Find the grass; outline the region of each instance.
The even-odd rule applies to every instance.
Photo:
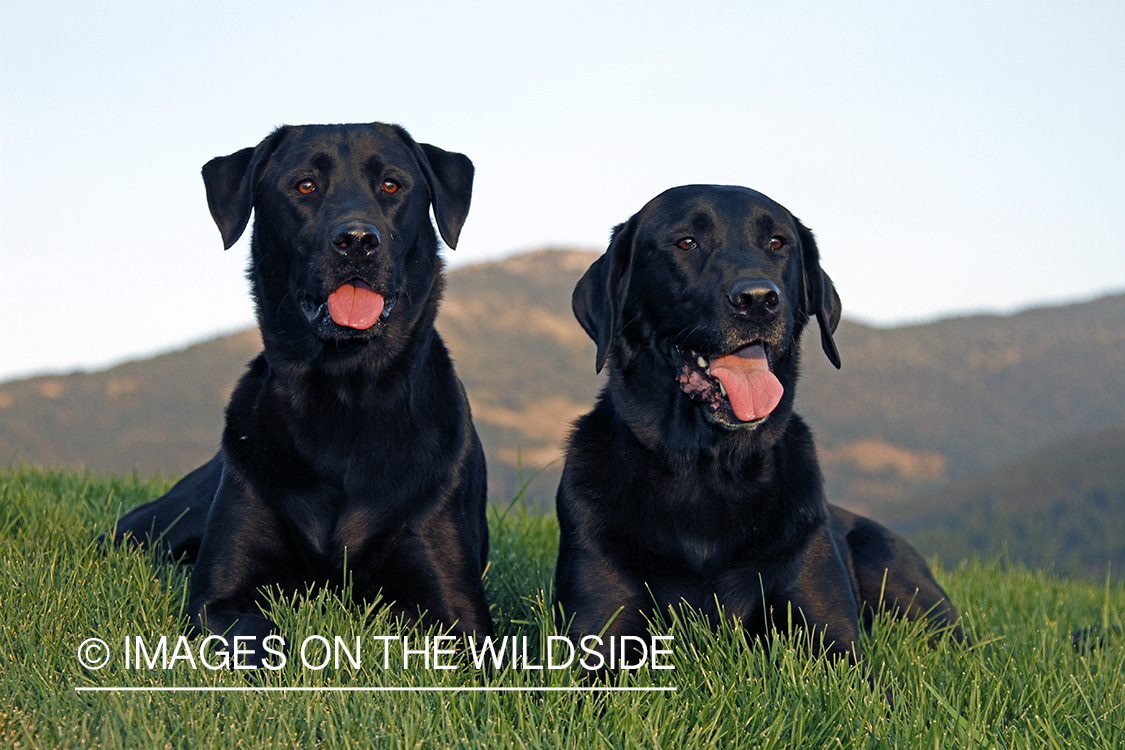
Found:
[[[0,747],[479,747],[1034,748],[1117,748],[1125,746],[1125,638],[1118,629],[1125,620],[1125,586],[1110,579],[1097,586],[991,560],[935,572],[962,609],[973,649],[942,642],[930,649],[919,626],[880,619],[863,643],[864,654],[896,697],[894,709],[870,687],[861,669],[805,657],[800,635],[777,635],[770,644],[749,644],[730,627],[714,632],[688,613],[659,628],[675,638],[668,671],[640,670],[619,676],[614,686],[675,688],[675,692],[194,692],[77,692],[79,687],[394,687],[399,688],[584,687],[575,670],[476,669],[462,661],[452,670],[404,668],[396,651],[387,670],[373,637],[409,638],[413,649],[428,635],[391,621],[377,608],[368,612],[330,591],[273,603],[272,612],[293,645],[318,635],[364,644],[363,662],[317,669],[303,666],[292,648],[285,669],[265,674],[191,667],[184,658],[167,668],[125,669],[122,653],[126,636],[141,636],[148,646],[165,634],[173,644],[180,633],[189,570],[135,550],[99,551],[91,540],[124,509],[153,498],[169,485],[166,481],[23,469],[0,472]],[[515,504],[494,509],[487,586],[499,634],[528,638],[531,664],[541,663],[541,639],[555,632],[547,612],[557,538],[555,520]],[[79,664],[79,644],[94,636],[109,643],[116,656],[100,671]],[[1105,625],[1101,647],[1079,653],[1070,645],[1072,629]],[[325,653],[313,639],[310,661]]]

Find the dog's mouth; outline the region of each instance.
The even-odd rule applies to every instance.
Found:
[[[301,307],[309,322],[320,327],[330,323],[341,328],[359,332],[368,331],[381,320],[388,317],[394,306],[395,299],[388,300],[367,282],[357,277],[347,280],[331,293],[324,302],[319,302],[309,295],[301,298]]]
[[[715,415],[728,409],[740,423],[751,425],[766,419],[778,405],[784,394],[784,387],[773,372],[768,347],[758,340],[722,356],[706,356],[692,350],[678,350],[681,360],[678,381],[681,390],[694,401],[709,407]]]
[[[377,322],[385,309],[385,299],[366,282],[357,278],[344,283],[328,296],[327,303],[328,312],[333,322],[340,326],[361,330],[367,330]]]

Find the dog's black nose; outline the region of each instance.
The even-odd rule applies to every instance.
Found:
[[[338,252],[347,255],[370,255],[377,251],[381,242],[381,237],[377,228],[373,224],[357,221],[350,221],[337,226],[333,232],[332,243]]]
[[[726,295],[729,303],[736,314],[760,321],[765,321],[776,315],[780,306],[781,296],[780,289],[774,282],[767,279],[745,279],[737,282],[729,289]]]

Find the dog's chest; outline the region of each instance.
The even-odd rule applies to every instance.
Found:
[[[361,554],[370,554],[371,547],[388,544],[394,530],[402,525],[402,514],[407,504],[403,497],[402,484],[392,481],[388,462],[379,456],[359,456],[342,463],[335,472],[325,473],[308,464],[303,472],[305,487],[303,491],[288,493],[276,507],[284,518],[286,527],[299,536],[302,547],[308,556],[321,564],[339,567],[346,558],[352,559]]]
[[[650,475],[647,481],[635,483],[629,490],[634,517],[620,529],[634,538],[636,548],[646,550],[655,560],[650,564],[661,564],[704,582],[714,581],[733,566],[760,569],[785,552],[777,547],[787,535],[786,504],[797,499],[779,496],[777,484],[768,481],[771,471],[732,482],[728,471],[718,480],[698,472],[689,476]]]
[[[641,548],[647,548],[660,557],[687,567],[701,575],[706,575],[708,571],[723,564],[755,535],[756,530],[733,503],[710,495],[698,487],[681,489],[665,486],[641,500],[643,522],[636,525],[634,533]]]

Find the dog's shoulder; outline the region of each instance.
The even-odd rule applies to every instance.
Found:
[[[567,444],[566,459],[561,480],[558,489],[558,495],[563,505],[568,502],[583,503],[592,496],[613,495],[623,480],[621,476],[623,465],[619,462],[605,460],[610,456],[619,454],[617,419],[617,413],[612,396],[607,390],[602,393],[593,409],[575,421]]]
[[[584,454],[596,453],[612,446],[616,438],[617,409],[612,396],[608,389],[603,391],[597,400],[593,409],[577,419],[571,432],[568,447],[568,460],[573,453],[576,458]]]

